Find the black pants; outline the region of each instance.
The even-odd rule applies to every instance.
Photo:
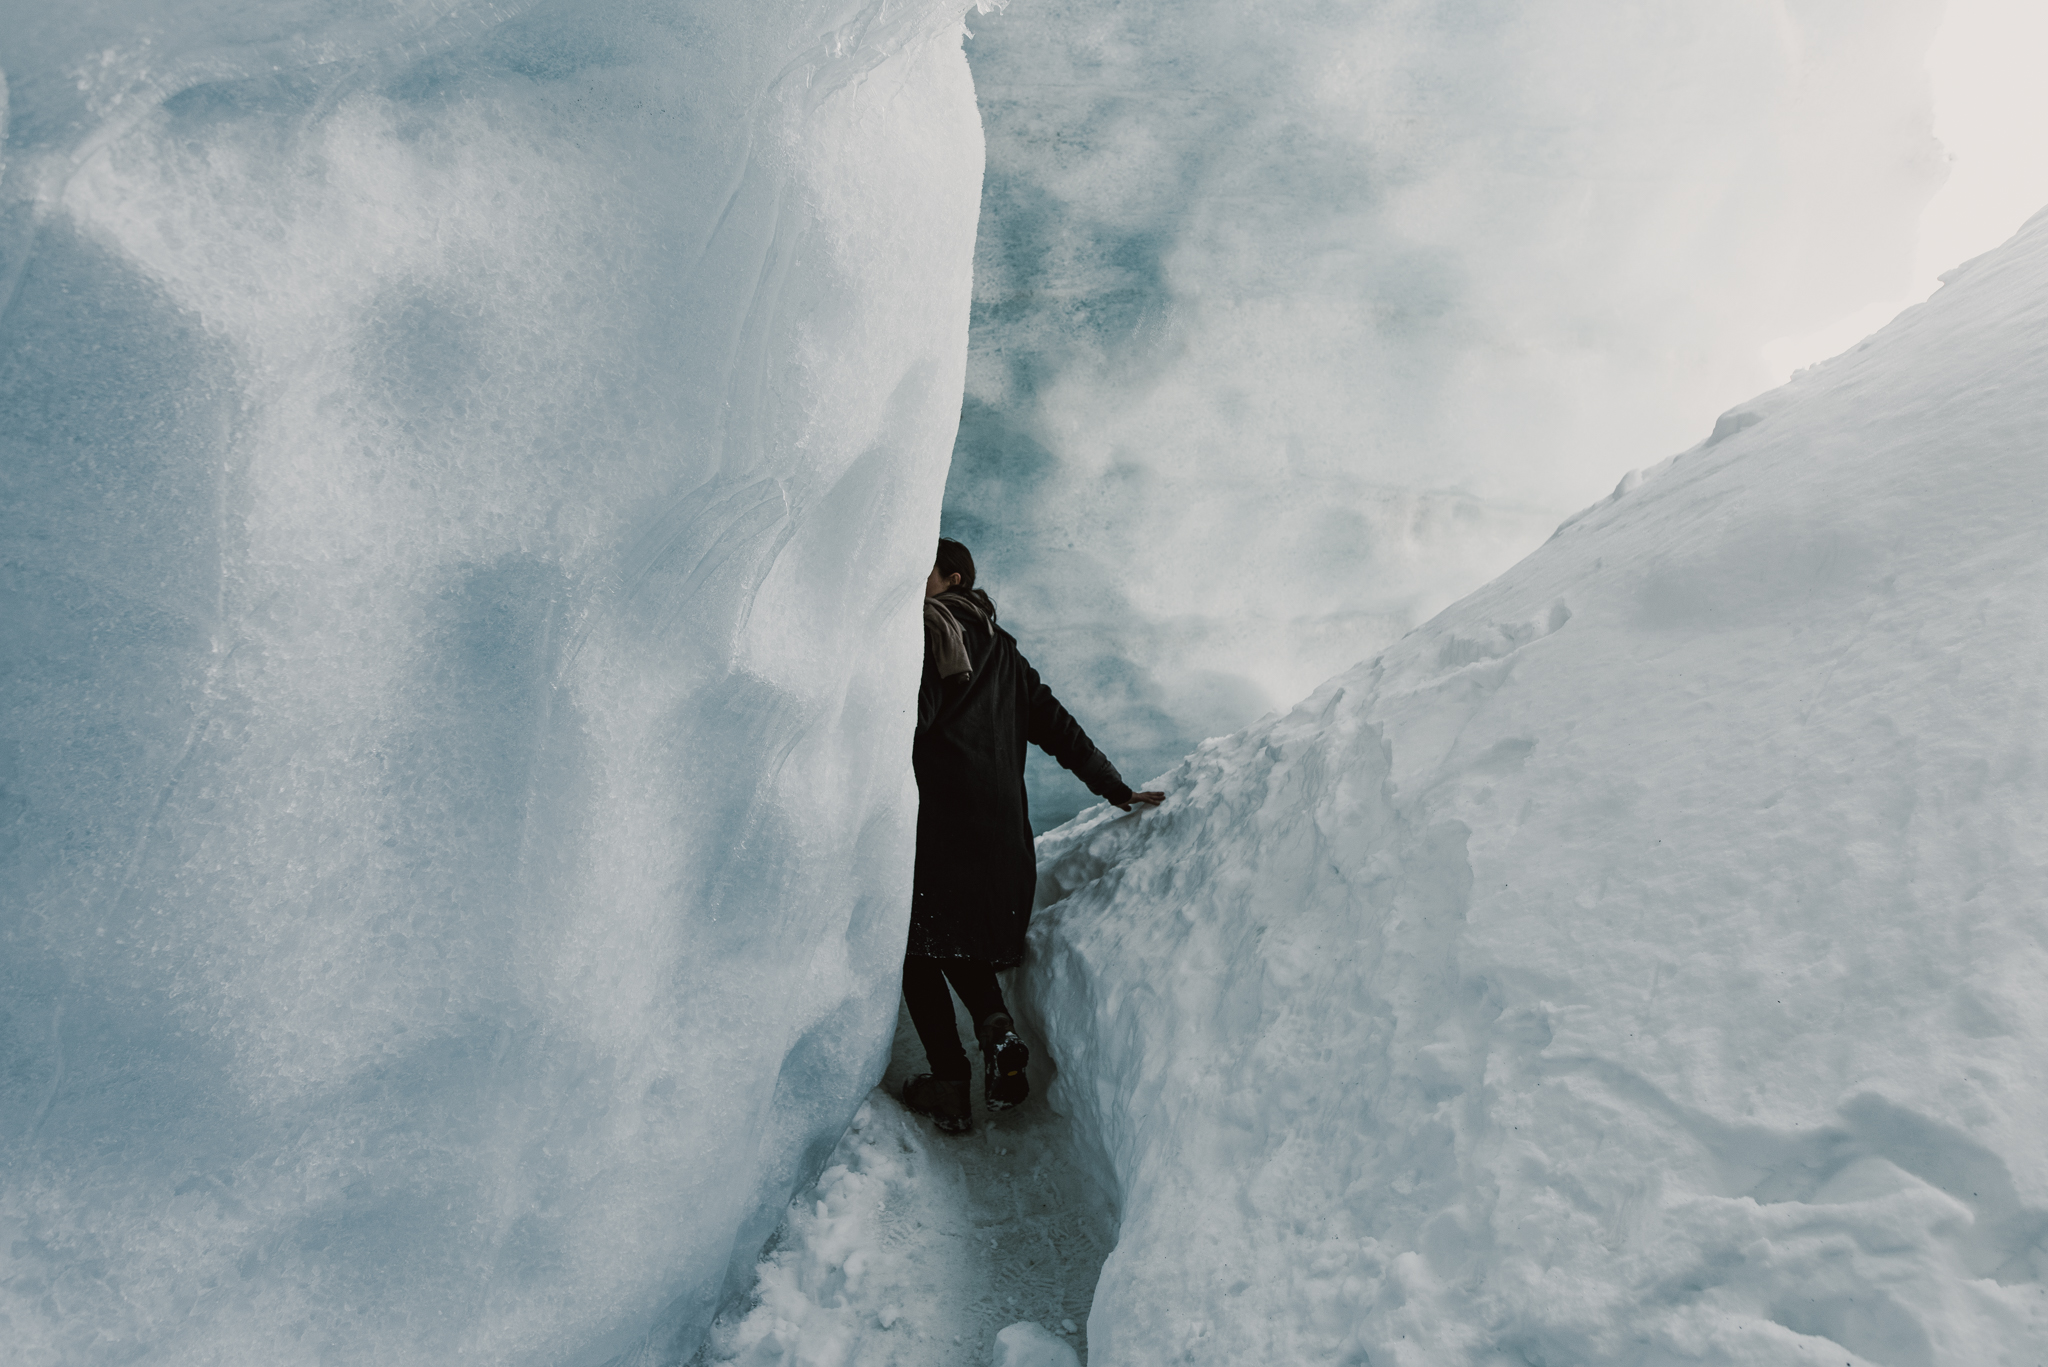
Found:
[[[942,959],[913,955],[906,957],[903,978],[903,992],[907,1009],[925,1052],[932,1075],[942,1081],[964,1081],[971,1077],[970,1062],[958,1036],[949,982],[977,1026],[991,1015],[1008,1013],[993,968],[987,961],[957,958]]]

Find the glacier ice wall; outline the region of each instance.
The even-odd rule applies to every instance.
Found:
[[[10,1361],[580,1363],[685,1352],[882,1066],[894,1017],[916,798],[906,762],[919,646],[914,614],[960,397],[982,144],[955,2],[272,4],[7,5],[0,26],[9,122],[0,194],[0,480],[5,671],[0,710],[0,1332]]]
[[[1408,1367],[1516,1363],[2025,1363],[2048,1341],[2048,949],[2039,896],[2048,867],[2048,618],[2048,391],[2048,213],[1859,348],[1724,416],[1706,442],[1623,485],[1505,575],[1279,717],[1203,747],[1165,782],[1173,796],[1155,817],[1093,816],[1040,840],[1042,898],[1025,993],[1061,1069],[1054,1093],[1121,1192],[1121,1229],[1095,1298],[1088,1336],[1097,1364],[1290,1362]]]
[[[1922,65],[1941,10],[1938,1],[1698,0],[1647,6],[1548,0],[1509,4],[1182,0],[1037,0],[976,21],[968,50],[990,138],[965,412],[946,502],[946,528],[976,546],[1033,662],[1139,772],[1158,772],[1193,746],[1301,696],[1512,563],[1649,451],[1679,451],[1714,414],[1765,386],[1759,347],[1898,292],[1910,270],[1914,222],[1942,175]],[[1090,799],[1043,761],[1033,767],[1034,805],[1063,819]]]

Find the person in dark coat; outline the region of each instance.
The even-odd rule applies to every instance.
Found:
[[[969,1011],[983,1055],[985,1104],[994,1111],[1013,1106],[1028,1096],[1027,1048],[1015,1033],[995,972],[1021,964],[1037,878],[1024,778],[1025,744],[1038,744],[1099,796],[1123,809],[1160,803],[1163,793],[1133,791],[1019,652],[1015,639],[997,624],[994,603],[975,584],[975,567],[966,546],[941,538],[924,600],[925,660],[919,695],[913,765],[920,795],[912,912],[903,982],[905,1001],[932,1070],[907,1082],[903,1101],[953,1134],[970,1130],[970,1062],[957,1034],[948,983]]]

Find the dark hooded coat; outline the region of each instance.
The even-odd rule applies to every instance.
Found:
[[[1121,805],[1131,801],[1131,789],[1021,655],[1013,637],[994,622],[993,606],[979,590],[952,590],[934,600],[957,623],[972,669],[965,679],[940,677],[948,632],[934,631],[929,623],[913,763],[920,794],[913,901],[908,953],[939,958],[973,958],[1004,968],[1020,964],[1035,890],[1036,866],[1024,781],[1025,745],[1038,744],[1099,796]]]

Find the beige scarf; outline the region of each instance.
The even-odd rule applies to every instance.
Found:
[[[986,616],[980,606],[964,593],[949,592],[923,600],[923,613],[928,651],[942,680],[963,679],[971,675],[972,665],[956,613],[967,610],[986,621]]]

